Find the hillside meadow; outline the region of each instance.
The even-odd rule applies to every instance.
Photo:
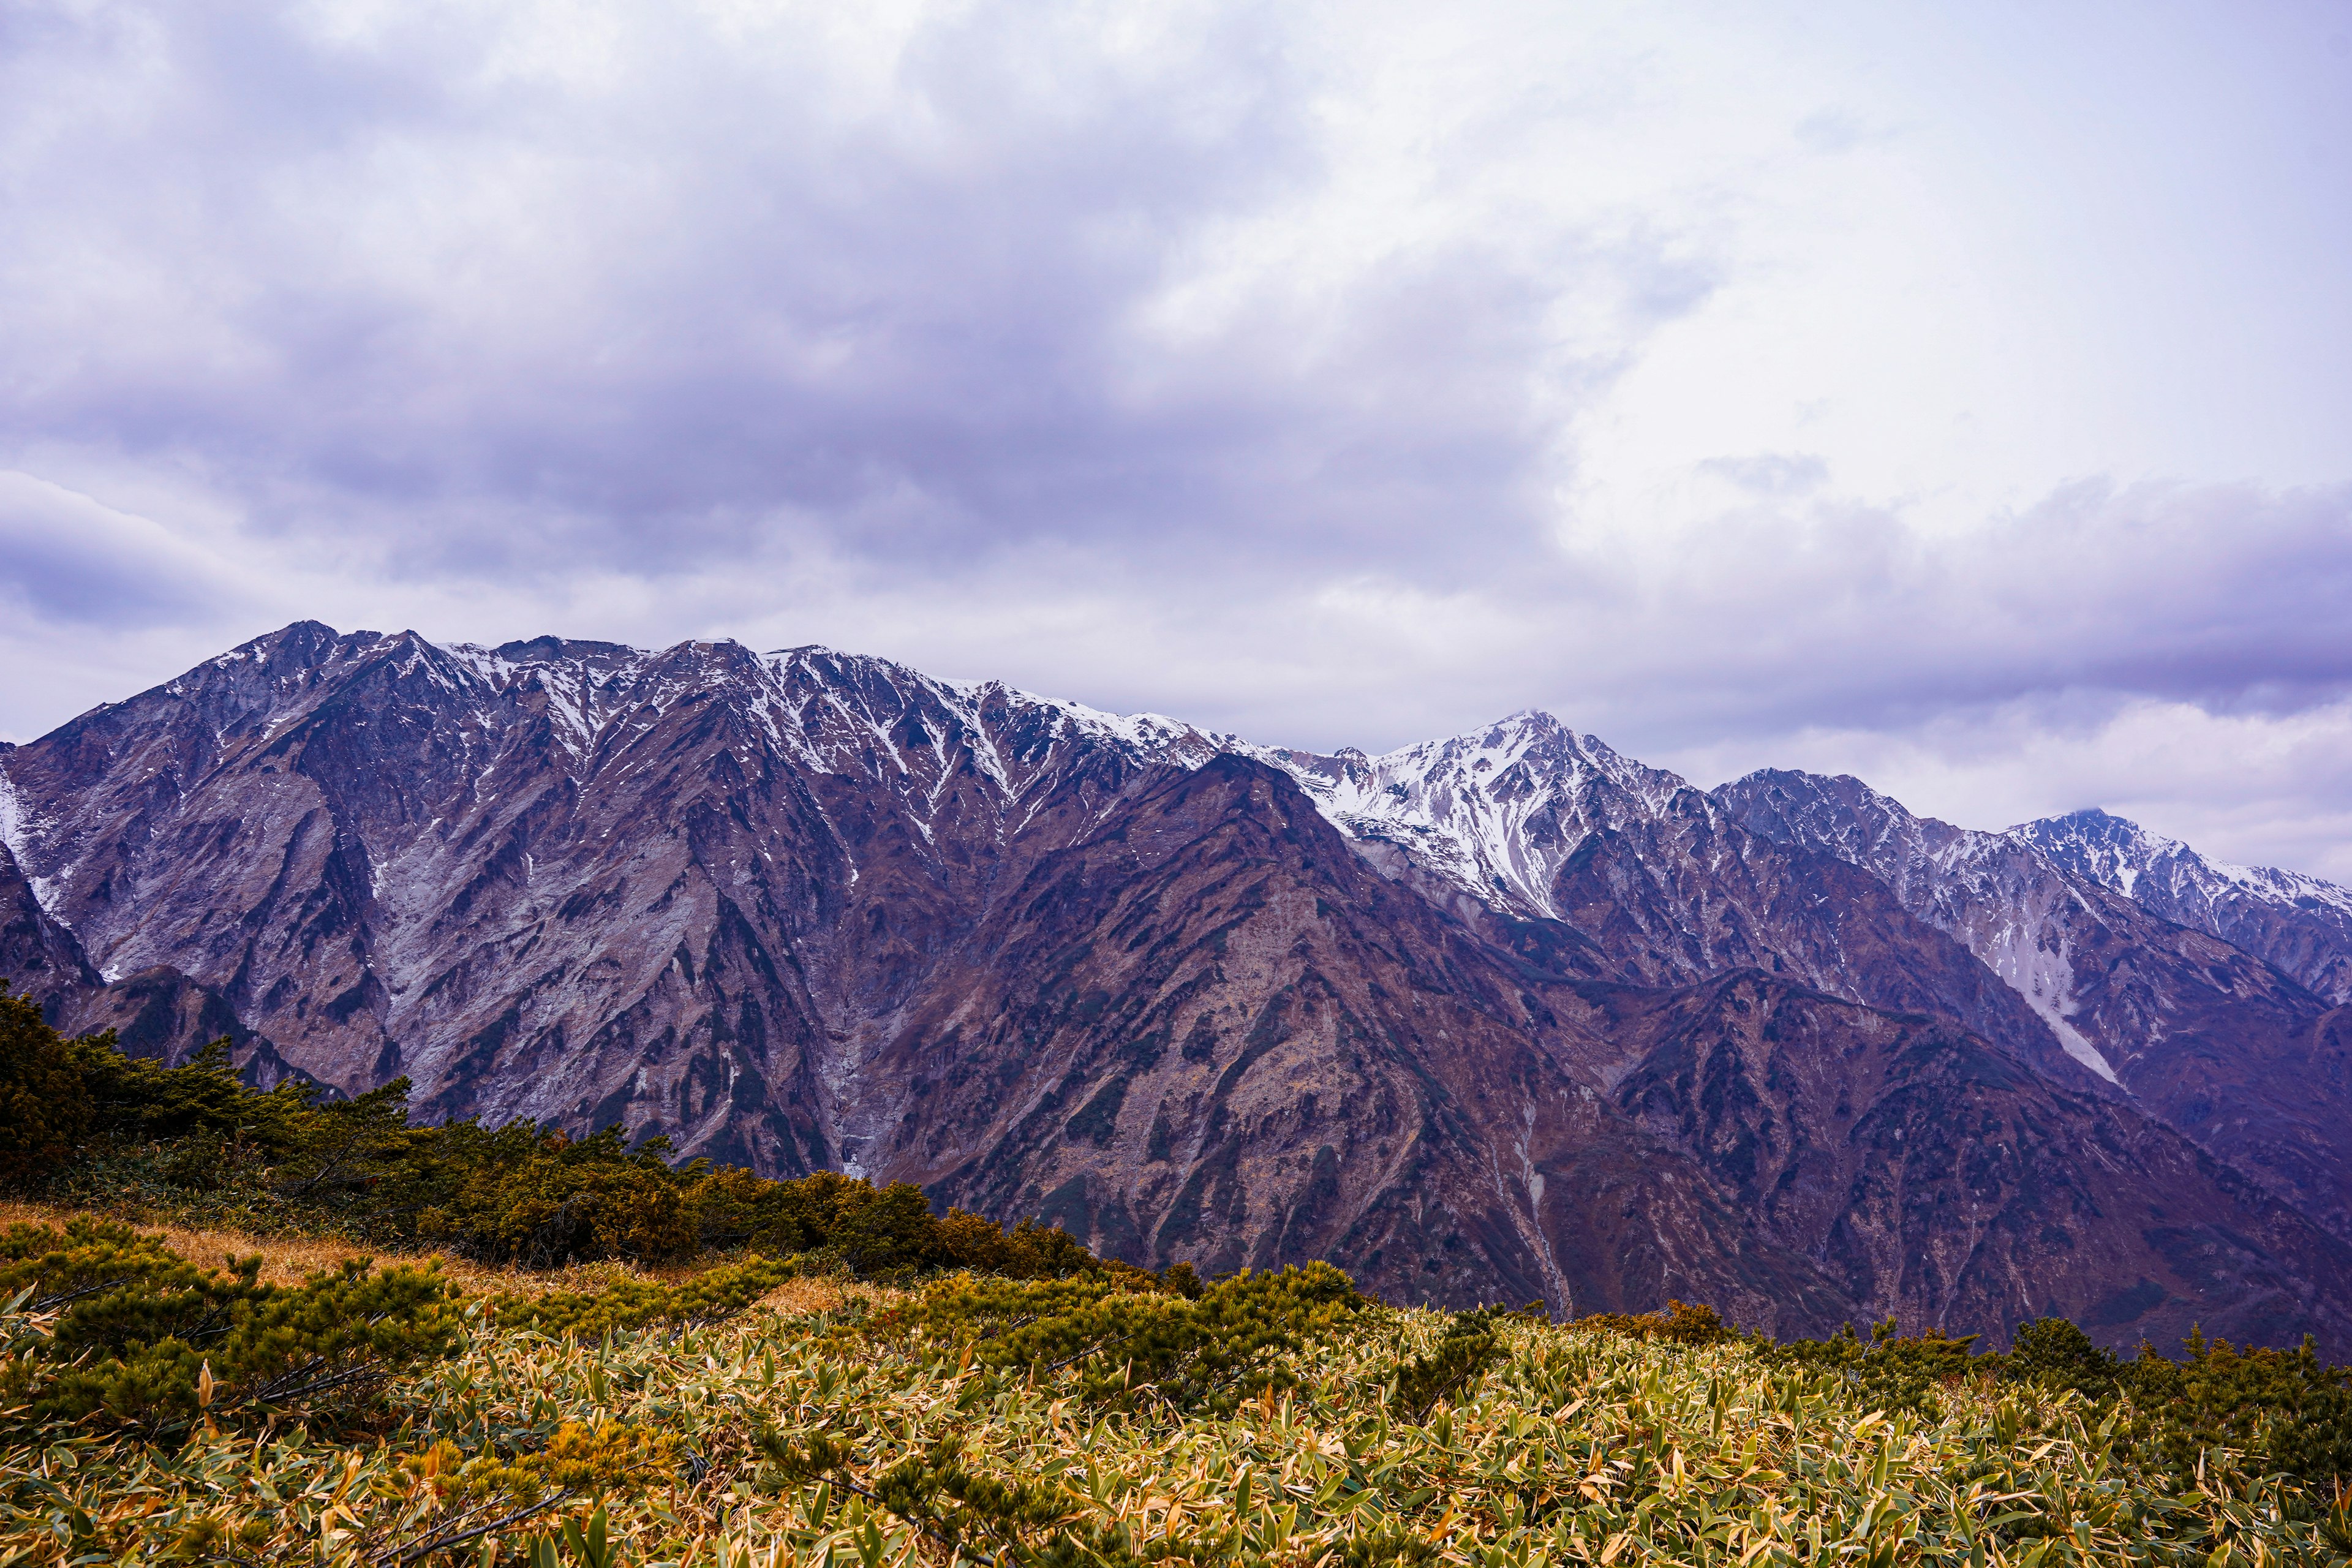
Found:
[[[1452,1313],[1383,1304],[1325,1265],[1210,1279],[1095,1259],[1058,1233],[930,1212],[919,1193],[821,1176],[782,1184],[529,1128],[409,1128],[396,1098],[330,1103],[297,1086],[259,1094],[211,1058],[172,1069],[47,1031],[29,1007],[0,995],[0,1130],[15,1194],[0,1239],[0,1568],[148,1563],[563,1568],[1207,1563],[1368,1568],[1368,1564],[2327,1563],[2352,1560],[2352,1392],[2314,1356],[2202,1342],[2118,1361],[2061,1320],[2029,1325],[2007,1354],[1895,1325],[1788,1345],[1740,1333],[1701,1306],[1561,1323],[1497,1308]]]

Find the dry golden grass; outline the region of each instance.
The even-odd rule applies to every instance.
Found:
[[[856,1280],[798,1277],[779,1286],[753,1303],[753,1309],[784,1316],[804,1316],[835,1310],[847,1301],[861,1301],[871,1311],[915,1300],[919,1292]]]
[[[0,1199],[0,1229],[19,1223],[58,1226],[81,1215],[129,1221],[144,1234],[161,1234],[169,1248],[200,1266],[219,1267],[229,1255],[263,1257],[263,1281],[294,1286],[313,1273],[333,1269],[348,1259],[373,1258],[381,1262],[435,1263],[468,1294],[535,1296],[551,1292],[593,1292],[625,1278],[675,1285],[715,1265],[709,1259],[651,1267],[610,1261],[574,1265],[549,1271],[490,1266],[435,1251],[407,1252],[365,1248],[335,1239],[261,1236],[184,1226],[147,1216],[136,1218],[95,1208]],[[758,1309],[787,1317],[838,1309],[845,1300],[859,1300],[875,1310],[912,1298],[909,1292],[857,1281],[797,1278],[778,1287],[755,1304]]]
[[[1885,1411],[1856,1384],[1770,1363],[1745,1342],[1699,1347],[1524,1321],[1497,1321],[1501,1364],[1455,1389],[1427,1420],[1397,1418],[1390,1395],[1405,1363],[1433,1354],[1455,1320],[1428,1311],[1344,1315],[1266,1354],[1285,1383],[1223,1412],[1153,1402],[1120,1414],[1106,1405],[1105,1366],[992,1366],[972,1353],[987,1321],[934,1336],[796,1332],[795,1318],[866,1289],[804,1281],[771,1297],[788,1317],[664,1331],[551,1335],[485,1325],[447,1361],[419,1367],[389,1389],[396,1430],[278,1425],[266,1443],[231,1426],[158,1447],[94,1433],[63,1448],[43,1436],[0,1449],[0,1464],[37,1481],[0,1514],[0,1559],[20,1568],[60,1568],[98,1558],[160,1562],[192,1519],[211,1521],[217,1556],[256,1563],[394,1562],[488,1515],[431,1483],[454,1444],[551,1426],[601,1456],[653,1433],[704,1462],[613,1465],[617,1485],[508,1523],[491,1554],[509,1561],[565,1524],[603,1534],[616,1561],[709,1568],[748,1563],[939,1563],[931,1478],[915,1467],[907,1512],[872,1498],[877,1479],[942,1445],[969,1477],[1057,1502],[1055,1524],[1022,1530],[1021,1557],[1097,1557],[1088,1542],[1142,1540],[1180,1563],[1391,1562],[1434,1548],[1427,1568],[1562,1568],[1706,1563],[1985,1563],[1990,1568],[2087,1568],[2128,1563],[2340,1564],[2329,1493],[2256,1472],[2214,1449],[2187,1492],[2137,1438],[2075,1396],[2028,1384],[1952,1386],[1927,1411]],[[827,1486],[778,1484],[751,1418],[793,1447],[838,1444],[846,1460]]]
[[[770,1291],[754,1304],[754,1309],[786,1316],[812,1314],[836,1309],[845,1298],[841,1287],[832,1280],[801,1278],[789,1280]]]
[[[364,1248],[334,1239],[255,1236],[230,1231],[187,1227],[166,1220],[131,1219],[143,1234],[162,1234],[169,1248],[195,1263],[217,1268],[231,1252],[241,1257],[259,1254],[264,1260],[260,1277],[265,1282],[295,1285],[310,1274],[333,1269],[348,1259],[373,1258],[384,1262],[438,1263],[443,1272],[469,1294],[509,1293],[533,1295],[553,1290],[593,1290],[622,1276],[674,1281],[694,1271],[689,1268],[643,1269],[622,1264],[599,1263],[542,1272],[488,1266],[435,1251],[412,1253]],[[0,1199],[0,1228],[20,1223],[60,1226],[80,1215],[121,1220],[129,1217],[90,1208]]]

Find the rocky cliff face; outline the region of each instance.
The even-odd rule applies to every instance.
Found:
[[[1974,832],[1916,816],[1856,780],[1775,771],[1750,775],[1716,792],[1738,820],[1757,834],[1832,855],[1874,873],[1919,918],[1950,932],[2040,1012],[2070,1051],[2162,1120],[2338,1234],[2352,1235],[2352,1012],[2333,1007],[2274,965],[2203,931],[2175,923],[2046,852],[2034,835]]]
[[[226,1032],[257,1076],[298,1069],[350,1091],[407,1074],[424,1111],[629,1128],[778,1173],[830,1166],[912,1181],[1001,1218],[1041,1213],[1120,1257],[1223,1268],[1329,1256],[1393,1295],[1453,1301],[1536,1299],[1579,1310],[1705,1298],[1760,1326],[1815,1331],[1864,1313],[1996,1331],[2052,1308],[2091,1320],[2119,1343],[2187,1323],[2271,1341],[2309,1330],[2352,1349],[2352,1248],[2311,1218],[2309,1161],[2268,1182],[2227,1139],[2187,1137],[2079,974],[2071,1012],[1985,960],[1969,925],[1845,843],[1790,830],[1528,713],[1475,736],[1378,758],[1292,752],[834,653],[691,643],[658,652],[551,639],[481,650],[298,624],[0,756],[0,962],[70,1027],[120,1026],[138,1047],[171,1054]],[[2269,968],[2201,934],[2221,1026],[2305,1005]],[[2153,940],[2111,921],[2112,947]]]
[[[2299,873],[2267,868],[2246,868],[2216,861],[2183,844],[2099,810],[2087,810],[2014,826],[2008,836],[2033,847],[2071,875],[2123,894],[2162,919],[2213,935],[2274,965],[2320,998],[2339,1005],[2352,1002],[2352,890]]]

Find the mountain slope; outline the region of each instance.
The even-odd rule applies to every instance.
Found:
[[[1486,1292],[1579,1303],[1700,1296],[1784,1332],[1864,1311],[1954,1326],[2015,1323],[2057,1305],[2119,1337],[2184,1332],[2192,1320],[2254,1335],[2347,1332],[2352,1254],[2161,1128],[2099,1094],[2060,1090],[2007,1052],[1949,1026],[1895,1017],[1753,973],[1677,991],[1536,981],[1428,902],[1382,882],[1279,773],[1229,756],[1188,773],[1167,768],[1079,843],[1047,857],[970,941],[930,1010],[913,1013],[875,1080],[883,1089],[861,1161],[987,1212],[1042,1213],[1110,1252],[1158,1264],[1183,1255],[1218,1268],[1329,1257],[1391,1294],[1467,1300]]]
[[[2174,1343],[2196,1324],[2232,1339],[2278,1342],[2298,1323],[2324,1339],[2341,1332],[2349,1281],[2337,1272],[2346,1248],[2179,1135],[2108,1096],[2057,1088],[1999,1049],[1941,1023],[1871,1013],[1759,976],[1741,976],[1642,1004],[1654,1011],[1644,1026],[1622,1033],[1655,1043],[1616,1087],[1615,1101],[1655,1134],[1692,1151],[1745,1213],[1821,1262],[1875,1314],[1959,1331],[2007,1329],[2042,1314],[2068,1315],[2110,1343]]]
[[[2048,1307],[2099,1321],[2115,1343],[2187,1320],[2272,1340],[2309,1331],[2352,1349],[2347,1247],[2144,1113],[2148,1089],[2132,1103],[2062,1046],[2056,1022],[2100,1042],[2101,1000],[2039,1008],[1973,954],[1966,931],[1834,845],[1801,843],[1538,713],[1387,758],[1276,751],[1151,716],[1126,718],[813,647],[759,654],[727,642],[652,651],[549,638],[481,649],[299,623],[0,756],[9,952],[79,1027],[117,1022],[158,1054],[229,1032],[249,1073],[300,1070],[348,1090],[409,1075],[421,1111],[667,1133],[686,1151],[789,1174],[824,1166],[913,1180],[1001,1219],[1042,1213],[1123,1258],[1225,1267],[1329,1256],[1407,1300],[1542,1299],[1579,1311],[1702,1297],[1762,1326],[1811,1331],[1883,1312],[1996,1331]],[[2272,972],[2208,937],[2218,971]]]
[[[2042,1013],[2071,1049],[2110,1076],[2156,1115],[2340,1235],[2352,1235],[2352,1021],[2268,963],[2215,937],[2161,920],[2127,897],[2071,874],[2021,837],[1971,831],[1916,816],[1859,781],[1768,769],[1724,786],[1716,794],[1754,832],[1843,858],[1874,873],[1919,917],[1951,932]]]
[[[2340,1005],[2352,1001],[2352,890],[2305,874],[2273,868],[2239,867],[2211,859],[2181,842],[2148,832],[2133,823],[2095,809],[2022,824],[2009,833],[2076,878],[2118,891],[2165,920],[2211,934],[2272,963],[2324,1000]]]
[[[170,961],[210,986],[308,1070],[349,1089],[409,1071],[436,1109],[585,1119],[616,1092],[596,1062],[651,1050],[731,1081],[743,1070],[781,1084],[812,1041],[842,1034],[856,1057],[866,1024],[956,931],[972,893],[1118,789],[1146,747],[1181,751],[1189,735],[981,689],[962,690],[815,649],[759,658],[732,645],[688,645],[657,655],[583,643],[442,650],[412,637],[345,637],[307,623],[249,645],[160,689],[80,718],[6,761],[18,796],[41,800],[14,839],[99,969],[116,976]],[[721,1151],[794,1164],[824,1159],[822,1129],[753,1133],[713,1110],[691,1132]]]
[[[1668,772],[1645,767],[1536,711],[1502,721],[1479,733],[1381,755],[1260,752],[1290,773],[1371,861],[1473,923],[1528,962],[1555,974],[1654,985],[1684,984],[1737,969],[1756,968],[1869,1005],[1949,1017],[2021,1054],[2060,1080],[2089,1088],[2091,1072],[2069,1058],[2049,1023],[1934,922],[1920,920],[1874,878],[1832,855],[1749,830],[1727,805]]]

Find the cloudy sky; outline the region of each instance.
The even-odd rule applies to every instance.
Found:
[[[1857,773],[1924,809],[1979,826],[2098,803],[2227,856],[2352,879],[2352,0],[1739,4],[578,4],[0,2],[0,737],[22,740],[291,618],[485,642],[537,635],[830,645],[1295,744],[1386,748],[1534,705],[1706,784],[1765,763]]]

